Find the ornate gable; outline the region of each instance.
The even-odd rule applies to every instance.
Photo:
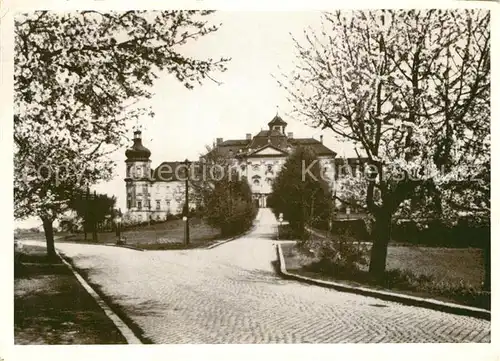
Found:
[[[249,154],[248,157],[270,156],[286,156],[289,154],[288,153],[270,144],[269,144],[265,146],[258,149],[257,149]]]

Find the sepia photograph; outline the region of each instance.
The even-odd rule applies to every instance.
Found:
[[[491,330],[491,34],[492,10],[480,7],[405,9],[390,8],[336,9],[334,3],[329,10],[253,11],[170,9],[148,10],[107,10],[88,7],[75,10],[17,10],[9,14],[13,20],[13,241],[13,275],[13,334],[15,345],[235,344],[391,344],[454,343],[491,344]]]

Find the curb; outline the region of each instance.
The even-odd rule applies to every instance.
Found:
[[[61,267],[66,266],[65,264],[61,263],[35,263],[25,262],[21,262],[21,265],[27,266],[31,266],[43,268],[52,267]]]
[[[107,246],[117,247],[130,249],[132,250],[144,252],[145,250],[140,248],[128,245],[122,244],[121,245],[115,244],[104,244]]]
[[[226,240],[220,241],[216,243],[205,248],[206,249],[212,249],[235,240],[245,236],[252,232],[255,228],[255,225],[252,226],[252,227],[245,232],[239,235],[233,237]]]
[[[260,219],[259,212],[255,219],[253,224],[252,225],[248,230],[241,234],[233,237],[226,240],[221,241],[214,244],[208,247],[205,248],[208,249],[212,249],[216,247],[220,246],[224,244],[235,240],[245,236],[249,234],[253,231],[254,231],[256,227],[255,222],[259,220]]]
[[[351,286],[334,282],[324,281],[308,277],[292,274],[287,271],[282,249],[280,244],[276,244],[276,248],[278,256],[279,266],[279,273],[285,278],[300,281],[307,283],[337,290],[337,291],[353,293],[399,303],[410,306],[414,306],[431,309],[443,312],[465,316],[473,317],[490,321],[491,319],[491,311],[483,309],[451,303],[443,302],[436,300],[398,294],[385,291],[381,291],[360,287]]]
[[[142,342],[117,314],[112,310],[89,284],[85,280],[65,258],[57,251],[55,251],[65,265],[70,269],[75,276],[79,282],[89,294],[97,303],[101,309],[105,312],[106,316],[111,320],[126,340],[128,344],[142,344]]]

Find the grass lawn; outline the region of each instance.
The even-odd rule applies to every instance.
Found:
[[[127,229],[122,231],[121,237],[127,245],[150,250],[175,249],[187,248],[182,244],[184,243],[184,221],[180,220],[172,220],[166,222]],[[200,219],[194,218],[190,220],[190,244],[188,248],[195,248],[208,246],[216,241],[220,238],[220,234],[219,230],[209,226]],[[98,243],[116,243],[117,239],[115,232],[106,232],[102,233],[98,233]],[[84,242],[84,234],[79,233],[63,236],[60,241],[75,242]],[[87,242],[92,242],[92,234],[87,234]]]
[[[424,247],[417,247],[389,246],[386,269],[389,275],[410,277],[403,282],[397,283],[393,286],[384,286],[366,281],[366,277],[359,277],[359,275],[338,275],[329,271],[321,270],[315,266],[319,260],[312,255],[297,249],[293,243],[282,244],[283,252],[287,269],[291,272],[319,279],[344,282],[353,285],[360,285],[378,288],[388,288],[396,292],[400,292],[422,297],[430,297],[445,301],[485,308],[489,308],[489,296],[480,292],[484,275],[482,253],[481,249],[468,249]],[[367,274],[367,267],[362,267],[360,275]]]
[[[27,232],[18,233],[14,235],[14,239],[19,240],[28,240],[45,241],[45,236],[44,232],[33,232],[25,231]],[[60,235],[55,233],[54,236],[56,237]]]
[[[438,282],[454,284],[460,283],[475,288],[480,288],[484,278],[484,261],[482,255],[482,250],[477,248],[456,248],[430,247],[391,242],[388,247],[388,251],[386,267],[387,270],[407,270],[417,275],[431,276]],[[321,235],[327,235],[328,231],[314,230]],[[364,244],[368,252],[372,244]],[[366,266],[363,270],[367,270]]]
[[[45,247],[33,246],[24,246],[19,256],[20,262],[30,261],[26,264],[16,267],[14,283],[14,334],[15,344],[104,344],[126,344],[126,340],[96,302],[85,290],[77,280],[71,271],[62,262],[47,264]]]
[[[482,284],[484,276],[484,266],[481,249],[469,248],[462,249],[458,248],[413,247],[393,247],[389,246],[387,264],[387,269],[392,269],[409,270],[418,275],[425,275],[434,277],[436,282],[455,283],[461,282],[474,288],[480,288]]]
[[[62,264],[62,261],[58,258],[49,258],[46,252],[46,248],[42,246],[38,246],[30,245],[28,246],[24,245],[22,249],[15,252],[17,260],[22,263],[29,264],[37,264],[41,265],[50,264]]]

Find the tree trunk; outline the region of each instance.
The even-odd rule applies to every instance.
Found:
[[[95,221],[92,226],[92,238],[93,242],[97,242],[97,225]]]
[[[310,220],[310,224],[312,225],[314,221],[314,214],[315,198],[313,194],[311,205]]]
[[[373,243],[371,251],[370,265],[369,270],[370,274],[376,277],[382,277],[385,271],[388,245],[390,239],[391,219],[391,215],[384,213],[376,216],[372,237]]]
[[[487,241],[483,250],[484,266],[484,277],[483,290],[486,291],[491,291],[491,242],[489,239],[488,242]]]
[[[44,231],[46,239],[46,242],[47,254],[49,258],[57,258],[57,255],[55,249],[54,241],[53,222],[51,219],[46,218],[42,218]]]

